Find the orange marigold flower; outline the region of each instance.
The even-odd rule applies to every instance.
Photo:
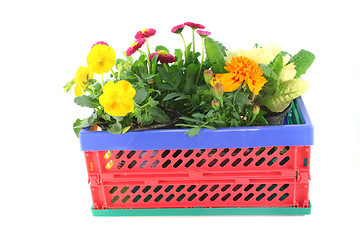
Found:
[[[242,56],[238,56],[232,58],[230,63],[226,63],[227,67],[223,67],[230,73],[220,74],[216,75],[221,79],[221,83],[223,87],[224,92],[231,92],[236,90],[245,81],[249,89],[256,95],[258,95],[263,86],[267,81],[263,76],[263,72],[256,62],[246,57]]]

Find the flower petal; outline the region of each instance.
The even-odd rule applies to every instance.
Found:
[[[131,83],[125,80],[121,80],[122,81],[118,81],[115,85],[117,86],[116,87],[122,96],[123,97],[129,98],[133,98],[135,96],[136,92],[136,91],[131,84]]]
[[[236,75],[232,73],[227,73],[225,74],[218,74],[217,77],[220,77],[222,86],[224,92],[232,92],[239,88],[243,80],[237,80],[235,79]],[[219,75],[221,76],[218,76]]]
[[[81,96],[83,93],[83,91],[79,85],[77,84],[75,87],[75,95],[77,96]]]
[[[112,105],[105,108],[104,109],[106,113],[112,116],[124,116],[128,113],[133,111],[134,109],[134,100],[132,99],[122,99],[122,101],[118,101],[114,102],[113,103]]]

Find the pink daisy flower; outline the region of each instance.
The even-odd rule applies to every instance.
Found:
[[[158,59],[156,59],[162,63],[172,63],[176,61],[176,58],[175,57],[164,50],[158,50],[158,51],[149,55],[150,62],[154,56],[157,55],[158,55]]]
[[[207,31],[199,30],[195,31],[203,38],[205,38],[209,36],[210,34],[211,36],[211,32]]]
[[[140,48],[141,48],[146,41],[144,38],[139,38],[141,39],[138,39],[132,44],[130,48],[127,49],[126,54],[127,56],[131,56],[133,54]]]
[[[178,25],[172,28],[171,32],[173,33],[180,34],[184,28],[186,26],[183,24],[179,24],[181,25]]]
[[[109,46],[106,42],[102,41],[99,41],[95,43],[91,48],[95,47],[94,46],[99,44]]]
[[[147,29],[145,29],[141,31],[138,31],[135,36],[135,39],[146,38],[148,38],[154,35],[155,35],[156,31],[155,29],[151,28]]]
[[[194,29],[203,29],[206,27],[204,26],[203,25],[191,22],[186,22],[184,23],[187,27],[188,26]]]

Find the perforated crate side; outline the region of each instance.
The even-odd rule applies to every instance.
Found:
[[[271,147],[239,148],[201,149],[195,149],[183,150],[179,149],[161,150],[139,151],[126,150],[96,151],[85,152],[85,156],[87,163],[89,174],[100,174],[104,177],[110,178],[111,174],[122,175],[129,177],[136,176],[140,174],[150,174],[155,177],[159,174],[170,173],[189,173],[200,172],[198,173],[225,172],[232,171],[241,174],[245,172],[259,172],[259,174],[264,172],[287,176],[292,174],[294,177],[296,171],[304,171],[309,172],[310,160],[310,146],[275,146]]]
[[[91,186],[94,209],[107,209],[166,208],[179,208],[204,207],[208,208],[221,207],[300,207],[305,208],[309,207],[308,189],[309,181],[297,182],[292,179],[255,179],[242,183],[229,180],[216,181],[204,180],[193,180],[184,181],[161,181],[152,184],[139,181],[132,182],[128,181],[124,182],[108,182],[104,181],[102,184]]]

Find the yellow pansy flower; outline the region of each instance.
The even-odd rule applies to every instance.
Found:
[[[111,69],[115,64],[116,60],[116,56],[115,52],[112,47],[109,46],[104,44],[97,44],[92,47],[92,48],[87,57],[87,63],[90,69],[94,72],[98,74],[106,73],[110,71]]]
[[[99,98],[100,104],[104,107],[104,111],[108,114],[112,116],[124,116],[128,113],[132,112],[134,109],[134,101],[133,99],[136,93],[136,91],[133,87],[127,80],[122,80],[115,83],[112,80],[106,83],[103,88],[103,94]]]
[[[94,77],[94,73],[87,67],[80,66],[77,71],[75,75],[74,82],[76,83],[75,90],[75,94],[76,96],[80,96],[84,93],[83,92],[87,86],[86,83],[88,80],[89,79],[93,79]]]

